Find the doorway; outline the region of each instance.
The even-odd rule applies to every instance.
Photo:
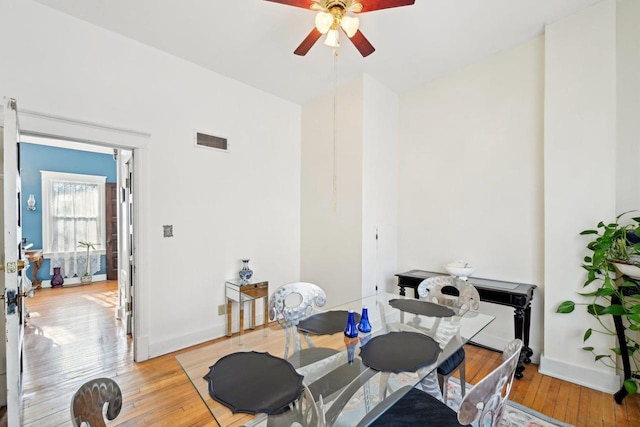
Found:
[[[26,194],[35,194],[34,198],[42,204],[49,206],[47,186],[42,185],[41,175],[46,177],[51,173],[88,177],[103,176],[105,182],[100,204],[102,237],[91,250],[91,263],[88,250],[85,256],[77,252],[71,264],[76,261],[79,269],[81,261],[85,265],[91,265],[91,274],[94,283],[109,280],[117,283],[118,302],[116,312],[116,317],[126,329],[128,339],[132,338],[133,330],[132,314],[133,308],[132,277],[130,273],[133,256],[133,249],[130,243],[133,239],[134,228],[130,213],[133,209],[132,184],[133,150],[114,148],[87,142],[71,141],[64,138],[43,137],[24,132],[20,146],[22,169],[25,180]],[[59,265],[60,258],[54,259],[54,253],[48,253],[49,249],[44,247],[45,239],[43,235],[45,228],[43,224],[46,217],[44,206],[39,206],[35,210],[26,212],[23,240],[26,244],[41,248],[44,255],[42,265],[37,274],[44,288],[50,287],[52,266]],[[80,271],[76,269],[76,275],[67,271],[63,286],[68,287],[78,285],[80,281]],[[75,175],[80,171],[84,175]]]
[[[130,296],[126,304],[120,302],[121,298],[115,298],[123,308],[122,312],[128,314],[128,320],[118,322],[122,330],[127,326],[130,335],[126,335],[122,341],[128,350],[129,363],[148,359],[148,352],[144,345],[141,356],[137,354],[138,342],[136,331],[145,331],[144,324],[138,326],[133,316],[133,285],[140,273],[130,274],[135,271],[133,264],[139,256],[134,249],[133,241],[138,248],[142,248],[136,229],[133,225],[139,223],[140,207],[133,208],[134,172],[134,159],[141,164],[146,152],[147,140],[152,136],[148,133],[129,129],[113,127],[95,123],[21,109],[19,114],[21,125],[21,135],[26,135],[30,139],[40,137],[80,144],[84,148],[96,146],[108,149],[113,158],[125,159],[123,168],[126,172],[120,182],[123,188],[119,188],[118,193],[127,197],[126,204],[121,202],[119,212],[124,209],[128,212],[126,225],[122,229],[126,238],[119,239],[120,242],[128,242],[127,250],[120,252],[128,255],[119,258],[120,269],[127,281],[125,286],[118,287],[120,280],[115,281],[115,295],[121,294]],[[67,334],[54,324],[54,332],[57,337],[54,345],[61,348],[76,336],[72,334]],[[45,360],[53,355],[50,351],[34,352],[32,356]],[[20,197],[17,202],[24,214],[31,210],[32,205],[20,204]],[[100,345],[101,352],[98,356],[107,355],[110,349]],[[100,301],[98,297],[86,297],[95,301]],[[35,373],[39,375],[49,375],[51,372]],[[74,316],[75,312],[71,306],[70,316]],[[75,137],[62,137],[58,135],[74,135]],[[135,307],[142,315],[142,307]],[[40,364],[37,360],[34,366],[39,368]],[[142,152],[141,156],[134,155],[135,152]],[[135,174],[142,173],[142,166]],[[17,404],[10,407],[16,408],[22,405]],[[8,348],[18,347],[16,343]],[[58,289],[49,289],[50,292]],[[19,390],[18,395],[23,396]],[[61,375],[66,375],[66,370]],[[139,183],[144,182],[140,178]],[[76,288],[87,288],[80,286]]]

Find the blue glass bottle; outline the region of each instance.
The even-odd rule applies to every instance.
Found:
[[[361,319],[357,326],[357,328],[360,332],[365,333],[369,333],[372,331],[372,327],[369,321],[368,316],[368,309],[365,305],[362,310]]]
[[[349,338],[354,338],[358,336],[358,331],[355,320],[355,316],[353,310],[349,309],[348,314],[347,324],[344,330],[344,335]]]
[[[345,336],[344,340],[347,350],[348,359],[348,363],[351,364],[354,362],[355,358],[355,351],[358,346],[359,341],[358,338],[350,338]]]

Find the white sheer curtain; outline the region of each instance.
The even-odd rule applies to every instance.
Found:
[[[53,274],[53,267],[60,267],[63,276],[71,277],[75,275],[81,276],[86,271],[87,253],[86,248],[78,247],[78,242],[85,241],[92,242],[99,249],[104,239],[104,177],[98,177],[67,174],[61,177],[54,174],[45,177],[43,171],[43,203],[46,195],[48,199],[46,202],[47,212],[43,212],[43,232],[48,238],[45,243],[50,260],[50,273]],[[104,250],[90,250],[88,273],[93,274],[101,269],[100,255]],[[47,188],[46,194],[44,188],[46,184]]]

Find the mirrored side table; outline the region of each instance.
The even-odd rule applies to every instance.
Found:
[[[225,282],[226,314],[227,337],[232,335],[233,319],[237,318],[238,332],[240,336],[244,333],[244,308],[246,303],[250,303],[249,329],[254,329],[256,316],[255,307],[255,303],[257,299],[263,298],[264,313],[263,324],[268,325],[268,281],[256,281],[246,284],[240,279],[233,279]],[[233,308],[235,302],[238,307],[236,315],[234,317]]]

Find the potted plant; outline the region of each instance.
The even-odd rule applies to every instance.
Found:
[[[591,352],[595,359],[614,369],[620,370],[616,362],[616,356],[622,356],[625,376],[624,387],[615,397],[619,404],[626,393],[637,393],[640,376],[640,345],[636,331],[640,331],[640,279],[640,227],[640,217],[631,218],[631,222],[621,225],[621,218],[632,211],[617,215],[615,222],[607,224],[599,222],[595,230],[585,230],[579,234],[595,236],[586,246],[593,254],[584,258],[583,267],[587,272],[587,278],[582,287],[592,285],[597,286],[593,291],[579,294],[593,299],[589,303],[576,303],[570,300],[562,302],[557,309],[557,313],[572,313],[577,305],[585,305],[588,313],[598,320],[599,329],[588,328],[583,337],[584,343],[595,333],[617,336],[619,346],[602,353],[598,352],[591,346],[584,346],[583,350]],[[612,330],[609,322],[604,322],[601,316],[615,315],[616,330]]]
[[[86,248],[86,254],[85,271],[80,277],[81,284],[85,285],[86,284],[90,284],[92,281],[92,274],[89,273],[90,259],[90,250],[95,248],[94,243],[87,241],[79,241],[77,246]]]

